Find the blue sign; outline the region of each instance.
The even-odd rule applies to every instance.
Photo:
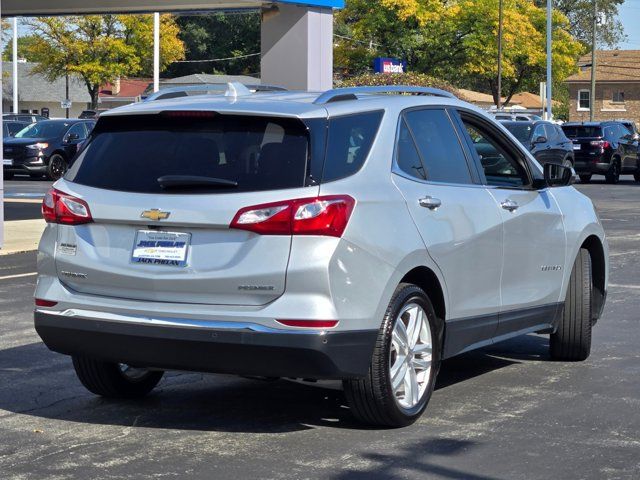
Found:
[[[374,59],[374,71],[377,73],[405,73],[407,69],[407,65],[406,62],[398,59],[378,57]]]

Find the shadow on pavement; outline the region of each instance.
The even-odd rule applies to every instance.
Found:
[[[69,357],[52,353],[41,342],[0,350],[0,384],[4,386],[0,391],[0,410],[44,418],[91,424],[103,424],[179,430],[272,433],[299,431],[321,426],[336,428],[368,430],[353,419],[340,389],[323,383],[309,384],[283,380],[266,381],[229,376],[174,372],[169,372],[151,395],[141,400],[109,400],[94,396],[85,390],[76,378]],[[443,362],[435,389],[441,389],[526,360],[545,359],[548,341],[544,338],[530,335],[482,350],[466,354]]]
[[[329,478],[336,480],[368,480],[372,479],[379,480],[405,478],[409,472],[421,474],[422,478],[435,478],[469,480],[488,480],[493,478],[464,471],[454,468],[441,466],[434,463],[439,455],[449,457],[464,454],[477,445],[477,442],[444,438],[433,438],[407,444],[398,449],[393,449],[398,453],[390,454],[369,453],[361,455],[365,459],[375,464],[368,470],[345,468],[339,473]]]

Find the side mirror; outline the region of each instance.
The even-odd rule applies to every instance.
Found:
[[[66,138],[66,142],[72,142],[77,140],[80,138],[78,134],[76,133],[69,133]]]
[[[547,143],[548,140],[547,137],[543,136],[540,136],[536,138],[533,143],[536,144],[543,143]]]
[[[564,165],[549,163],[544,163],[544,181],[547,187],[558,187],[567,186],[573,183],[574,176],[574,172],[572,167]]]

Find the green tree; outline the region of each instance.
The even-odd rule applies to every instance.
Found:
[[[25,35],[18,38],[18,58],[25,59],[29,62],[40,62],[42,59],[34,55],[33,46],[39,39],[34,35]],[[2,57],[4,61],[11,61],[13,52],[12,42],[8,41],[5,46]]]
[[[348,67],[364,65],[362,46],[368,44],[369,61],[376,56],[396,56],[407,60],[410,69],[444,79],[458,86],[491,92],[497,102],[497,54],[498,0],[462,0],[451,2],[428,0],[347,0],[347,7],[337,15],[338,30],[349,40],[340,39],[337,48],[339,61]],[[537,84],[544,79],[546,55],[545,50],[546,17],[543,9],[539,8],[530,0],[504,0],[503,71],[503,95],[510,99],[516,91],[529,90],[537,91]],[[568,33],[568,20],[560,11],[554,11],[553,17],[554,53],[554,78],[562,80],[575,71],[577,58],[583,51],[583,46]],[[349,75],[363,72],[346,69]],[[357,56],[358,61],[350,61]]]
[[[153,19],[151,15],[88,15],[68,17],[43,17],[32,19],[29,23],[35,38],[26,50],[26,54],[41,61],[34,70],[52,80],[68,74],[79,76],[84,82],[90,95],[93,107],[97,105],[99,88],[103,85],[120,77],[136,75],[150,75],[153,49],[152,40]],[[171,15],[162,15],[161,20],[161,38],[160,49],[161,69],[184,56],[184,48],[182,43],[177,37],[177,28]]]
[[[173,76],[182,76],[196,73],[227,74],[258,74],[260,70],[260,13],[251,11],[239,13],[219,13],[203,15],[179,16],[176,21],[180,29],[179,38],[184,42],[187,60],[207,60],[234,57],[245,57],[231,60],[184,63],[176,63],[170,66],[168,73]]]
[[[590,48],[593,28],[594,0],[554,0],[554,8],[564,14],[568,20],[568,31],[577,39]],[[609,48],[613,48],[626,38],[623,26],[619,19],[619,6],[623,4],[624,0],[598,0],[598,13],[600,17],[605,23],[602,28],[599,28],[597,34],[597,41],[600,46]],[[537,5],[543,7],[546,5],[546,0],[536,0]]]

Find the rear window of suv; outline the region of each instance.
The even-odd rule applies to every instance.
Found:
[[[569,125],[567,126],[563,126],[562,128],[566,136],[570,138],[580,138],[603,137],[603,132],[601,126],[577,126]]]
[[[100,120],[91,140],[80,154],[67,174],[66,179],[80,184],[104,189],[142,193],[180,193],[189,192],[226,193],[244,191],[260,191],[301,187],[305,185],[310,147],[308,130],[304,123],[297,119],[217,114],[206,112],[172,112],[168,114],[104,117]],[[222,180],[217,186],[207,182],[165,189],[157,179],[168,176],[187,178]]]
[[[333,181],[353,175],[360,170],[368,156],[383,116],[383,110],[324,119],[309,119],[304,121],[288,118],[215,114],[211,112],[172,112],[164,114],[102,117],[98,123],[90,141],[82,151],[66,175],[66,180],[97,188],[142,193],[225,193],[295,188]],[[184,185],[179,188],[164,188],[157,179],[168,176],[195,177],[220,180],[218,186],[206,181],[200,185]]]

